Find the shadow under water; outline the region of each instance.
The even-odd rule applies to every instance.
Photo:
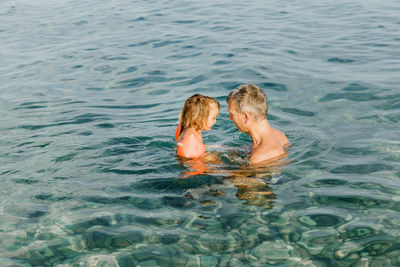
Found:
[[[209,152],[200,158],[188,159],[178,157],[180,164],[184,166],[185,170],[181,172],[181,179],[196,178],[203,175],[209,175],[222,177],[222,181],[225,186],[232,187],[237,187],[236,198],[243,201],[243,205],[252,205],[272,209],[273,205],[273,201],[276,197],[270,184],[272,177],[281,175],[288,163],[287,153],[279,157],[253,165],[249,164],[247,160],[242,158],[240,152],[234,151],[229,151],[223,154],[219,152]],[[224,196],[225,194],[222,189],[211,188],[207,194],[217,196]],[[193,199],[193,190],[185,196]]]

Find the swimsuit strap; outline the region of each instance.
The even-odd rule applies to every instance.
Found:
[[[179,123],[176,129],[175,134],[175,141],[177,141],[181,133],[182,128],[181,123]]]

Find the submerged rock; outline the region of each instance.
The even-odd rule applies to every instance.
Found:
[[[393,244],[392,242],[384,240],[376,240],[378,241],[373,241],[369,243],[365,246],[365,251],[367,251],[371,256],[380,255],[384,254],[384,253],[390,249]]]
[[[312,260],[304,259],[303,259],[299,257],[291,257],[287,262],[288,265],[292,267],[316,267],[320,265],[315,264]]]
[[[347,242],[343,244],[336,248],[335,255],[335,256],[337,259],[341,259],[346,258],[349,254],[356,253],[360,252],[363,248],[360,244],[353,242]]]
[[[201,256],[200,259],[201,267],[217,266],[218,262],[218,259],[214,256]]]
[[[301,216],[299,219],[300,222],[309,226],[315,226],[318,224],[309,216]]]
[[[141,267],[148,267],[159,266],[158,262],[155,260],[147,260],[145,261],[139,262],[138,266],[139,265]]]
[[[190,256],[185,266],[186,267],[196,267],[200,266],[200,257],[194,256]]]
[[[118,261],[116,259],[113,255],[88,255],[90,256],[85,256],[79,259],[79,266],[86,267],[90,267],[94,266],[99,267],[119,267]]]
[[[336,242],[338,238],[338,234],[336,230],[328,228],[325,229],[317,230],[306,231],[308,232],[303,233],[300,241],[299,244],[305,247],[311,255],[315,255],[320,254],[323,249],[327,246]]]
[[[251,255],[257,258],[257,260],[265,263],[266,262],[272,264],[277,264],[275,263],[286,261],[290,256],[290,247],[285,244],[284,242],[280,241],[267,241],[269,242],[265,242],[251,250]]]

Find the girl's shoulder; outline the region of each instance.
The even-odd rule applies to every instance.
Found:
[[[177,151],[178,155],[187,158],[195,158],[199,157],[205,153],[205,147],[202,141],[201,136],[202,135],[198,136],[197,137],[195,133],[189,133],[185,135],[178,139],[177,146]]]

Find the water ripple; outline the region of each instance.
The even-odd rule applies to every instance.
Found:
[[[5,0],[0,3],[1,32],[0,99],[0,266],[55,266],[59,265],[116,266],[336,266],[399,266],[400,193],[399,180],[400,144],[398,140],[400,115],[399,72],[398,2],[394,1],[348,1],[252,3],[229,1],[215,3],[208,1],[119,1],[118,6],[111,1],[32,1],[26,2]],[[285,132],[291,143],[285,167],[253,169],[246,165],[246,157],[251,148],[251,138],[238,130],[230,119],[225,96],[239,84],[255,83],[266,91],[269,102],[268,117],[271,125]],[[176,157],[173,135],[184,100],[194,93],[215,96],[222,106],[214,128],[203,134],[205,144],[218,161],[197,165]]]

